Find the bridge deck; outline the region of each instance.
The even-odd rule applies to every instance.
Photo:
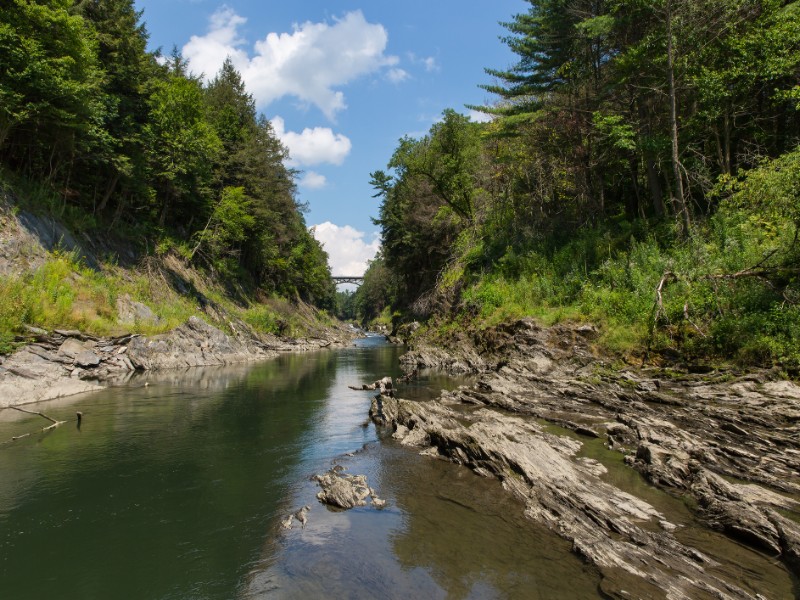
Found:
[[[364,279],[363,276],[333,276],[332,278],[336,285],[343,284],[353,284],[358,285],[362,284]]]

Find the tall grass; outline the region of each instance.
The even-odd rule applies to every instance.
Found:
[[[641,354],[649,350],[677,352],[687,359],[735,360],[745,364],[780,365],[793,369],[800,367],[800,252],[797,233],[800,222],[800,150],[750,172],[729,190],[716,215],[696,224],[688,239],[680,240],[664,226],[654,231],[646,224],[615,223],[582,232],[566,243],[508,248],[490,268],[473,274],[461,297],[461,307],[483,326],[522,316],[533,316],[548,325],[565,319],[600,323],[605,346],[615,351]],[[462,256],[461,264],[474,261],[475,246]],[[664,280],[660,303],[655,290]]]

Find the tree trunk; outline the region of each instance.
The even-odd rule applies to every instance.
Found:
[[[649,151],[646,160],[647,176],[648,184],[653,210],[656,217],[660,218],[664,216],[665,210],[663,202],[663,193],[659,173],[654,160]]]
[[[641,208],[641,198],[639,180],[639,162],[636,157],[632,157],[629,161],[629,165],[633,194],[627,194],[626,209],[629,219],[634,219],[638,217],[642,211]]]
[[[676,94],[674,56],[674,43],[672,27],[672,0],[667,0],[667,58],[670,111],[670,126],[672,146],[672,162],[675,191],[675,202],[677,207],[679,228],[683,237],[688,236],[690,225],[690,219],[685,195],[679,155],[678,121],[677,116],[677,99]]]
[[[119,173],[116,173],[109,184],[105,193],[100,203],[95,212],[102,212],[105,208],[109,200],[113,193],[120,178]]]
[[[166,194],[164,202],[159,218],[159,227],[163,228],[165,226],[167,213],[170,205],[170,201],[173,195],[171,191],[170,193]]]

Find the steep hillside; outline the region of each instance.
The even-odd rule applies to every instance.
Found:
[[[224,280],[196,268],[170,245],[153,248],[118,235],[108,236],[97,230],[76,234],[58,220],[21,207],[17,197],[7,186],[0,197],[0,309],[0,373],[0,396],[5,404],[17,404],[90,390],[109,381],[128,378],[135,371],[244,362],[261,359],[280,351],[315,349],[348,341],[353,333],[327,314],[297,299],[286,299]]]

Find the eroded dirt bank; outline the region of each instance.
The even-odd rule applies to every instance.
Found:
[[[153,336],[128,335],[112,338],[99,338],[77,331],[56,330],[52,332],[31,328],[32,342],[10,356],[0,359],[0,408],[33,403],[100,389],[109,385],[123,383],[137,372],[233,364],[257,361],[272,357],[281,352],[305,351],[349,343],[354,334],[346,329],[329,329],[322,338],[296,339],[257,334],[241,322],[229,324],[234,334],[230,335],[196,317],[191,317],[185,324],[167,333]]]
[[[667,375],[659,370],[613,370],[592,352],[593,328],[561,326],[545,329],[525,320],[463,339],[456,352],[420,346],[403,357],[407,367],[437,367],[481,373],[473,386],[443,394],[434,402],[407,401],[383,396],[372,402],[372,419],[395,430],[394,437],[431,455],[466,465],[482,475],[500,479],[504,487],[524,500],[528,516],[544,524],[572,542],[574,551],[598,567],[603,578],[602,593],[615,598],[747,598],[796,596],[800,557],[800,386],[757,373],[742,377],[727,375]],[[641,474],[651,483],[684,500],[700,523],[758,551],[766,563],[794,574],[795,580],[779,591],[749,581],[747,567],[728,569],[681,533],[682,527],[647,501],[616,486],[602,462],[578,454],[583,444],[596,439],[622,454],[627,465]],[[551,424],[577,432],[573,437],[553,434]]]

